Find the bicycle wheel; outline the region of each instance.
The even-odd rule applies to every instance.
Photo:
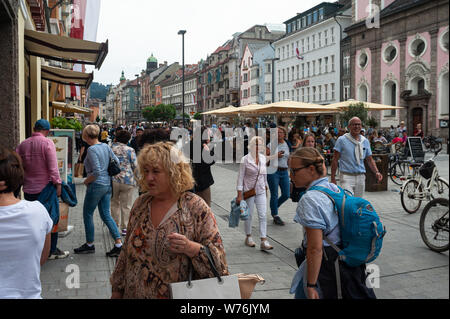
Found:
[[[418,192],[422,192],[422,187],[417,180],[412,179],[412,180],[407,181],[402,188],[401,192],[400,193],[401,199],[401,203],[405,211],[411,214],[415,213],[420,208],[422,201],[423,200],[416,199],[417,195],[415,194]]]
[[[449,183],[442,178],[440,176],[437,181],[435,179],[431,188],[431,199],[440,198],[449,198]],[[427,187],[430,187],[430,183],[433,181],[430,179],[427,184]]]
[[[403,181],[413,174],[410,168],[408,163],[396,163],[392,166],[391,170],[390,175],[391,180],[397,185],[401,186],[403,183]]]
[[[428,203],[425,207],[421,215],[420,222],[420,234],[425,244],[432,250],[438,252],[443,252],[449,249],[449,198],[436,198]]]

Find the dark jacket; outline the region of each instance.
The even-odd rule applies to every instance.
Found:
[[[59,200],[57,196],[56,187],[53,183],[49,183],[42,191],[38,197],[38,201],[42,203],[49,213],[54,225],[57,225],[59,221]],[[61,200],[66,203],[71,207],[77,206],[77,199],[75,194],[70,186],[63,182],[61,189]]]
[[[214,180],[211,171],[211,166],[215,164],[215,162],[208,163],[204,162],[203,157],[201,159],[201,163],[193,163],[194,155],[193,157],[195,151],[198,153],[200,150],[194,150],[193,146],[193,142],[191,140],[190,147],[190,157],[192,164],[193,176],[195,180],[195,192],[200,192],[205,190],[209,187],[214,184]],[[210,150],[210,156],[214,158],[214,150]],[[201,151],[203,153],[203,147]]]

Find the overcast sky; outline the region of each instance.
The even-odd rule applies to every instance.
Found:
[[[94,70],[94,81],[106,84],[118,84],[122,69],[127,79],[133,79],[141,70],[146,68],[146,60],[152,53],[157,58],[159,63],[166,61],[170,64],[174,62],[182,63],[182,37],[177,34],[179,30],[186,29],[185,40],[185,64],[192,64],[204,59],[221,45],[231,38],[234,33],[244,31],[256,24],[280,24],[300,13],[322,2],[318,0],[295,1],[289,0],[221,0],[164,0],[160,1],[146,0],[102,0],[97,38],[97,42],[103,42],[109,39],[109,52],[100,70]]]

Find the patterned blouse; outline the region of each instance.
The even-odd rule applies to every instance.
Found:
[[[114,154],[119,158],[120,164],[121,172],[117,175],[112,178],[114,182],[135,186],[136,186],[136,181],[134,173],[137,167],[137,160],[135,150],[125,144],[121,143],[114,143],[112,146],[112,150]]]
[[[136,201],[132,209],[127,230],[127,235],[114,271],[110,279],[113,292],[121,292],[123,297],[127,299],[165,299],[170,298],[169,283],[188,281],[189,258],[185,255],[173,253],[169,250],[169,242],[166,236],[174,232],[182,234],[190,240],[209,247],[217,270],[222,275],[229,275],[224,249],[215,218],[211,210],[201,198],[190,192],[183,193],[175,206],[170,209],[158,227],[154,227],[150,217],[150,205],[152,197],[147,193],[140,196]],[[193,279],[213,277],[205,252],[201,252],[196,256],[191,258],[193,267]]]

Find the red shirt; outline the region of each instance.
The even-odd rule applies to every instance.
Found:
[[[32,136],[24,141],[17,147],[16,152],[20,155],[25,173],[23,191],[29,194],[39,194],[47,185],[50,181],[54,184],[61,184],[61,180],[58,168],[55,144],[39,132],[34,132]]]

